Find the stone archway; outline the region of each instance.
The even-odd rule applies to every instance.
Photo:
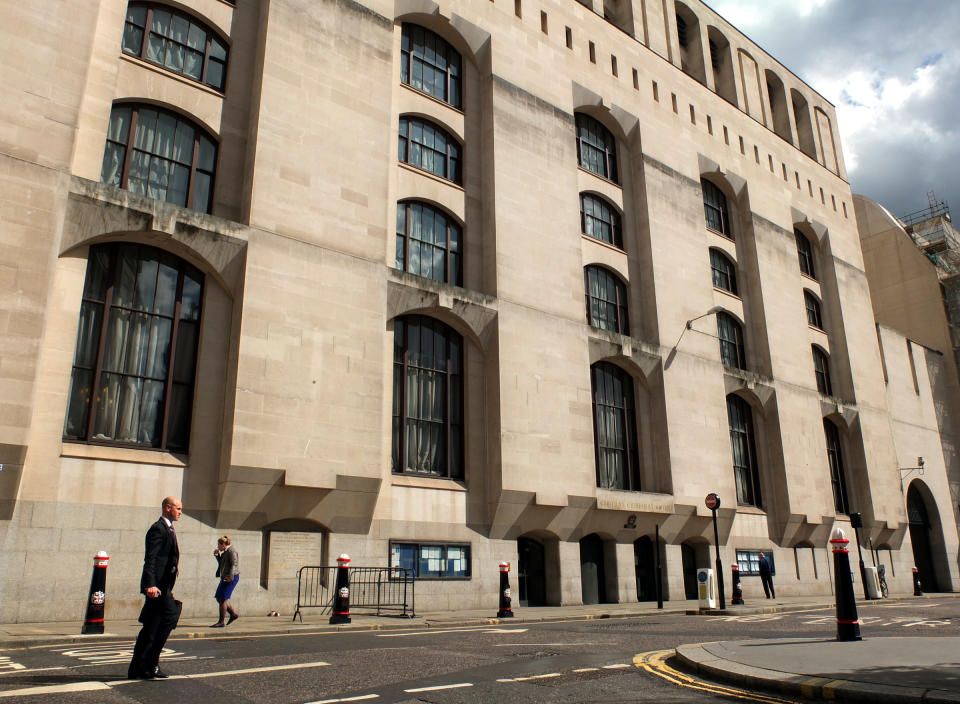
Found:
[[[947,569],[939,513],[927,486],[920,480],[913,480],[907,492],[907,510],[909,525],[909,531],[915,566],[919,571],[919,576],[923,591],[937,592],[944,588],[939,574]]]

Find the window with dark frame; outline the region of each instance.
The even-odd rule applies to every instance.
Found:
[[[393,419],[392,428],[392,472],[405,473],[455,479],[464,479],[463,448],[463,341],[461,336],[442,322],[428,317],[414,315],[397,318],[394,323]]]
[[[584,235],[608,243],[623,250],[621,218],[619,212],[611,204],[601,197],[587,193],[580,193],[581,230]]]
[[[816,297],[810,292],[804,289],[804,299],[808,323],[809,325],[818,329],[823,330],[822,313],[820,303]]]
[[[745,347],[742,326],[735,318],[727,313],[722,312],[717,315],[718,334],[721,360],[724,366],[742,370],[746,369]]]
[[[469,544],[390,541],[390,567],[411,570],[415,578],[421,580],[467,580],[471,578],[471,548]]]
[[[832,395],[832,388],[829,369],[829,359],[826,353],[822,349],[815,345],[811,346],[812,352],[815,374],[817,388],[820,393],[828,396]]]
[[[842,455],[842,451],[839,433],[834,423],[824,417],[823,422],[831,480],[831,484],[836,514],[850,514],[850,509]]]
[[[123,52],[164,68],[222,92],[224,88],[228,53],[227,44],[215,32],[195,18],[168,6],[149,3],[129,3],[127,11],[122,43]]]
[[[701,180],[705,218],[708,229],[712,230],[732,240],[733,234],[730,227],[726,195],[713,183],[705,179]]]
[[[814,256],[812,246],[808,238],[796,228],[794,232],[797,247],[799,266],[801,272],[812,279],[816,280],[816,276],[814,262]]]
[[[734,394],[729,394],[727,398],[727,407],[737,499],[739,505],[749,505],[761,507],[761,497],[754,426],[752,410],[745,400]]]
[[[461,68],[461,56],[448,42],[433,32],[417,25],[404,22],[401,34],[401,82],[446,103],[460,110],[462,103]]]
[[[448,214],[428,204],[416,201],[402,201],[397,204],[396,267],[413,274],[445,283],[462,286],[462,263],[461,250],[462,230],[459,224]]]
[[[639,457],[633,383],[632,377],[619,367],[607,362],[598,362],[591,367],[591,371],[597,486],[603,488],[636,491],[640,491]]]
[[[770,563],[772,573],[776,573],[773,553],[756,550],[741,550],[737,549],[736,554],[737,561],[740,576],[759,576],[759,562],[761,552],[766,556]]]
[[[738,291],[736,273],[736,268],[733,262],[726,254],[715,248],[709,249],[713,286],[720,289],[728,292],[734,295],[738,295]]]
[[[398,158],[402,162],[424,170],[437,176],[457,184],[462,184],[461,161],[461,148],[458,142],[442,128],[424,119],[411,117],[400,117],[399,125]]]
[[[613,135],[602,123],[586,114],[577,113],[575,117],[577,154],[579,166],[603,178],[615,183],[619,183],[616,152],[616,141]]]
[[[123,103],[114,105],[111,114],[101,173],[101,181],[137,194],[144,195],[202,212],[209,212],[211,208],[217,152],[217,143],[199,127],[177,114],[151,106]]]
[[[143,245],[121,243],[94,245],[89,251],[64,430],[64,439],[183,452],[188,450],[204,276],[188,263],[161,250]]]
[[[592,265],[584,268],[586,309],[588,324],[594,327],[619,333],[629,336],[629,321],[628,316],[626,286],[617,276],[603,267]]]

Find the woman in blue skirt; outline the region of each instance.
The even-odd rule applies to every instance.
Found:
[[[218,539],[218,547],[213,551],[218,563],[216,575],[220,580],[215,594],[215,598],[219,604],[219,621],[211,626],[217,628],[227,626],[240,616],[231,606],[229,600],[239,580],[239,559],[238,554],[232,545],[229,536],[225,535]],[[225,617],[229,612],[229,621],[224,622]]]

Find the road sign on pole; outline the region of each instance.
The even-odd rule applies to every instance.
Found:
[[[719,494],[712,492],[705,497],[705,504],[707,508],[711,510],[712,514],[715,542],[716,557],[715,561],[716,565],[717,583],[719,598],[719,606],[721,610],[725,610],[725,602],[724,585],[722,563],[720,556],[719,545],[719,536],[717,518],[717,511],[721,505],[721,500]]]

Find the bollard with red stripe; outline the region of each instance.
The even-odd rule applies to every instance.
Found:
[[[915,565],[912,569],[912,575],[914,592],[913,595],[916,596],[923,596],[922,587],[921,582],[919,576],[919,570]]]
[[[742,605],[744,604],[738,564],[735,563],[731,565],[732,577],[732,592],[731,605]]]
[[[350,557],[346,554],[342,554],[337,558],[338,566],[336,574],[335,589],[332,612],[329,621],[330,624],[340,624],[351,623],[349,608],[349,571]]]
[[[504,561],[499,564],[500,576],[499,609],[496,618],[509,618],[514,616],[511,607],[511,592],[509,584],[509,577],[510,563]]]
[[[99,551],[94,558],[94,564],[84,623],[81,630],[81,634],[104,634],[104,627],[105,592],[106,574],[109,558],[105,551]]]
[[[843,531],[838,527],[833,530],[833,536],[830,541],[832,547],[834,564],[836,603],[837,641],[857,641],[862,640],[854,592],[853,580],[849,560],[849,540],[845,538]]]

